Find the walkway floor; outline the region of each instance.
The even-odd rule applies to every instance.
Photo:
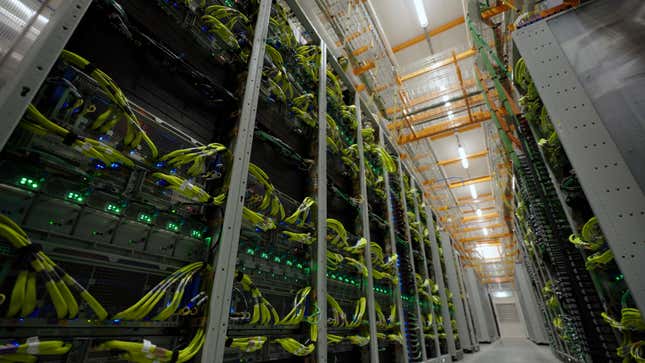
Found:
[[[539,346],[528,340],[523,338],[503,338],[492,344],[486,344],[480,345],[480,352],[472,354],[466,354],[463,363],[553,363],[560,362],[553,354],[548,346]]]

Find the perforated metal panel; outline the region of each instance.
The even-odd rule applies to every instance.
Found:
[[[578,176],[586,196],[598,219],[610,247],[640,309],[645,309],[645,286],[642,282],[642,269],[640,265],[645,258],[645,241],[643,230],[645,223],[645,196],[610,130],[615,127],[601,117],[579,78],[568,56],[577,53],[569,49],[566,53],[561,46],[563,33],[559,33],[560,38],[554,34],[553,28],[557,23],[577,22],[579,9],[546,21],[541,21],[516,31],[513,38],[526,63],[540,95],[554,123],[555,129]],[[591,32],[579,42],[580,47],[593,40],[595,32]],[[629,1],[611,1],[614,11]],[[592,2],[589,6],[603,6],[607,2]],[[572,47],[576,43],[568,43],[566,47]],[[641,164],[645,155],[640,155]],[[589,78],[595,75],[587,74]],[[624,92],[634,92],[628,89]],[[593,57],[593,53],[586,56]]]

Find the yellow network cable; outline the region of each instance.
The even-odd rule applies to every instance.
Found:
[[[223,144],[214,143],[203,146],[175,150],[161,157],[159,160],[167,163],[168,166],[175,167],[180,167],[190,165],[190,167],[186,170],[186,174],[190,176],[194,176],[213,177],[213,171],[207,169],[207,161],[211,158],[219,154],[225,153],[227,149]]]
[[[194,357],[201,349],[204,343],[205,334],[203,329],[198,329],[195,335],[187,347],[175,353],[171,350],[159,347],[146,340],[140,343],[136,342],[115,340],[108,341],[101,344],[95,349],[98,351],[106,351],[115,350],[124,352],[120,356],[121,359],[136,363],[169,362],[173,359],[173,355],[177,354],[176,362],[180,363],[188,361]]]
[[[107,313],[103,307],[87,290],[55,263],[42,251],[32,244],[24,230],[8,217],[0,213],[0,237],[7,241],[15,248],[22,252],[30,266],[37,275],[43,277],[45,287],[56,311],[58,319],[62,319],[66,317],[75,318],[79,310],[78,304],[70,289],[74,290],[88,305],[100,320],[107,318]],[[20,311],[23,316],[31,314],[35,308],[36,292],[35,277],[26,270],[22,270],[15,283],[11,294],[8,312],[8,317],[14,316]]]
[[[361,273],[364,277],[368,277],[368,270],[367,268],[362,262],[349,257],[344,257],[344,260],[350,265],[356,268],[360,274]]]
[[[337,327],[345,327],[347,324],[347,318],[345,313],[342,309],[338,303],[332,296],[328,294],[327,297],[327,301],[329,306],[332,310],[332,316],[333,317],[329,318],[330,322],[330,326]]]
[[[252,337],[229,338],[228,339],[227,343],[230,348],[239,350],[246,353],[250,353],[259,350],[263,347],[267,340],[267,336],[250,336]]]
[[[278,325],[294,325],[298,324],[304,320],[305,314],[305,310],[306,308],[305,303],[308,296],[311,291],[311,287],[306,287],[299,290],[294,298],[293,307],[291,310],[283,319],[276,323]]]
[[[356,304],[352,321],[346,324],[346,327],[351,328],[357,328],[361,325],[363,316],[364,316],[366,307],[366,299],[365,297],[361,297],[356,303]]]
[[[279,338],[272,341],[279,343],[284,350],[294,355],[299,356],[307,356],[313,352],[315,348],[314,344],[303,345],[296,340],[292,338]]]
[[[309,217],[310,213],[311,207],[315,205],[315,200],[310,197],[306,197],[294,213],[284,219],[284,222],[289,224],[302,226],[306,223]]]
[[[100,161],[107,165],[111,165],[115,163],[130,167],[134,166],[133,162],[118,151],[108,145],[90,138],[78,136],[73,134],[68,130],[50,120],[46,117],[31,103],[27,109],[25,116],[20,126],[31,132],[39,135],[52,134],[63,138],[63,142],[70,144],[77,151],[86,156]]]
[[[179,309],[179,305],[183,298],[185,291],[187,285],[197,273],[205,267],[203,262],[196,262],[185,266],[177,270],[160,282],[148,292],[138,301],[133,305],[122,311],[114,315],[113,319],[134,320],[143,320],[159,304],[164,302],[164,297],[168,295],[172,292],[172,298],[165,306],[152,320],[165,320],[172,316]]]
[[[34,363],[38,360],[38,356],[44,355],[45,356],[64,355],[71,349],[72,345],[59,340],[47,341],[41,341],[37,339],[33,341],[30,340],[23,344],[11,345],[10,349],[6,349],[7,353],[3,352],[0,352],[0,362],[23,362]]]
[[[310,233],[299,233],[288,231],[282,231],[281,233],[286,236],[289,241],[294,242],[298,242],[306,245],[310,245],[314,243],[315,239]]]
[[[340,264],[341,264],[344,259],[344,258],[341,254],[335,253],[329,250],[327,250],[327,265],[329,270],[336,270]]]
[[[594,270],[599,267],[607,264],[613,260],[614,258],[613,252],[609,249],[599,252],[598,252],[586,258],[586,270]]]
[[[368,241],[364,238],[360,238],[353,246],[349,246],[344,248],[344,251],[354,254],[361,255],[363,251],[367,245]]]
[[[99,86],[107,95],[113,103],[118,109],[120,116],[117,120],[122,119],[126,122],[126,133],[122,141],[125,146],[133,149],[139,146],[142,140],[147,145],[150,151],[152,159],[156,159],[158,155],[158,149],[142,128],[139,121],[134,113],[131,109],[128,101],[124,94],[109,76],[96,67],[92,63],[80,56],[67,50],[63,50],[60,57],[64,61],[86,72],[96,81]],[[90,127],[97,129],[105,125],[96,122]]]
[[[362,337],[364,336],[360,336],[354,335],[356,336],[347,336],[346,339],[354,345],[361,346],[366,346],[370,341],[370,337],[368,336]]]
[[[327,218],[327,225],[328,229],[327,238],[331,245],[341,248],[347,246],[348,234],[345,228],[341,222],[335,219]],[[329,233],[329,230],[334,231],[335,235]]]

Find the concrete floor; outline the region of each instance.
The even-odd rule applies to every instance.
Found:
[[[480,345],[480,352],[472,354],[466,354],[464,358],[461,362],[466,363],[553,363],[560,362],[553,354],[548,346],[539,346],[528,340],[523,338],[503,338],[492,344],[486,344]]]

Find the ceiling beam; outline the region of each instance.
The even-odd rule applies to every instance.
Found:
[[[474,114],[472,123],[467,115],[431,125],[423,129],[416,132],[416,135],[412,134],[401,135],[397,140],[399,144],[404,144],[424,139],[425,138],[441,135],[447,132],[453,132],[456,130],[460,130],[466,127],[476,125],[489,120],[491,116],[489,112],[479,112]]]
[[[479,158],[484,157],[488,155],[488,151],[487,149],[482,151],[466,155],[466,158],[470,160]],[[452,158],[454,159],[441,160],[437,162],[437,165],[442,166],[444,166],[452,164],[456,164],[461,162],[461,158]]]
[[[478,231],[482,230],[483,228],[487,228],[490,230],[501,227],[506,226],[502,224],[491,224],[493,225],[486,226],[474,227],[464,228],[460,229],[459,233],[465,233],[469,232]]]
[[[426,40],[426,36],[432,37],[451,29],[464,23],[465,20],[463,16],[454,19],[437,27],[430,30],[426,34],[421,34],[405,41],[392,47],[392,52],[396,53],[416,44],[417,44]]]
[[[437,99],[441,97],[460,90],[462,86],[459,84],[449,86],[444,90],[435,91],[412,99],[409,102],[408,106],[412,107],[421,104]],[[393,106],[386,109],[386,114],[390,115],[395,113],[401,111],[401,107]],[[467,87],[472,87],[477,84],[475,79],[469,79],[464,81],[464,85]]]
[[[499,283],[510,282],[514,281],[514,277],[512,276],[508,276],[504,277],[499,277],[483,279],[482,280],[481,282],[485,284],[495,283]]]
[[[499,215],[496,211],[495,213],[491,213],[482,215],[481,217],[476,215],[474,216],[464,216],[462,219],[463,222],[466,222],[475,220],[479,220],[483,221],[486,220],[495,219],[499,217]]]
[[[485,175],[487,176],[482,176],[469,179],[465,179],[457,182],[453,182],[449,184],[449,189],[453,189],[479,183],[490,181],[492,180],[492,176],[490,175]]]
[[[492,207],[478,208],[479,210],[484,211],[493,210],[497,208],[498,207],[493,206]],[[476,210],[472,209],[468,210],[463,211],[463,213],[476,213]]]
[[[454,57],[450,57],[439,61],[432,64],[428,66],[404,75],[400,78],[400,82],[404,82],[409,80],[420,76],[438,69],[452,64],[456,61],[460,61],[471,57],[477,54],[477,51],[474,49],[470,49],[458,54]]]
[[[442,102],[429,107],[414,114],[409,116],[410,123],[415,124],[425,122],[442,117],[448,117],[448,112],[452,112],[461,110],[469,104],[473,105],[475,107],[483,105],[484,97],[483,95],[479,93],[464,98],[463,96],[458,97],[449,101],[450,105],[446,107],[446,102]],[[386,125],[388,129],[392,130],[404,128],[406,124],[403,119],[398,119]],[[411,105],[407,105],[408,107],[412,107]]]
[[[492,197],[491,193],[484,193],[487,195],[481,194],[483,195],[478,195],[477,199],[470,198],[470,197],[462,199],[460,199],[456,202],[459,204],[464,205],[475,203],[481,203],[493,201],[496,199]]]
[[[512,236],[512,234],[510,233],[505,233],[501,234],[487,236],[483,236],[464,238],[460,239],[459,241],[463,243],[476,241],[478,242],[482,240],[493,240],[505,238]]]

